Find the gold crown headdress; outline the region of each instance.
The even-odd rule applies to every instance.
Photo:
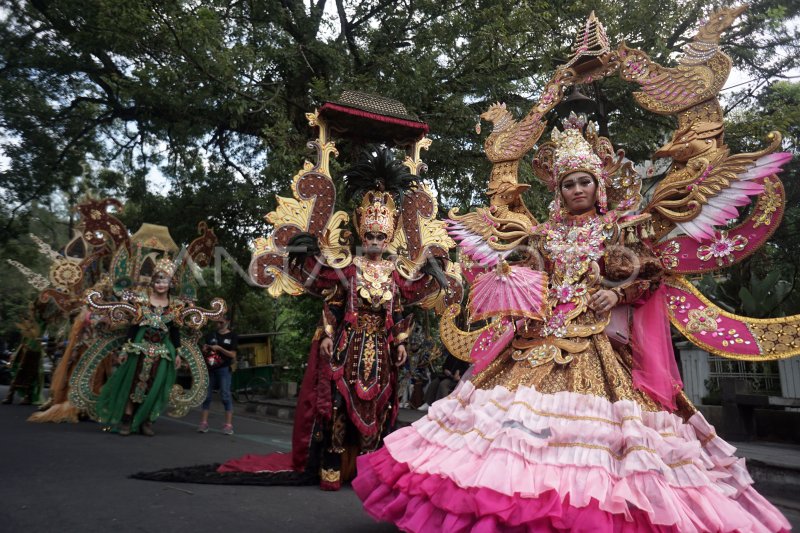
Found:
[[[385,234],[388,241],[393,237],[395,228],[396,212],[395,203],[390,193],[377,191],[368,191],[364,196],[360,207],[356,210],[358,217],[358,233],[363,242],[365,234],[369,232]]]
[[[395,159],[390,149],[384,146],[367,146],[361,153],[356,164],[346,171],[344,176],[347,196],[358,199],[363,193],[361,205],[356,211],[358,233],[363,241],[366,232],[381,232],[387,236],[387,241],[391,241],[394,236],[398,207],[402,208],[404,194],[415,189],[420,177],[410,173],[408,169],[402,162]]]
[[[596,152],[594,147],[584,137],[584,128],[592,137],[596,137],[596,125],[587,122],[584,115],[578,116],[572,111],[569,116],[562,121],[563,131],[554,129],[551,135],[552,141],[543,145],[533,162],[533,169],[537,177],[552,191],[556,193],[551,209],[554,213],[560,211],[561,205],[560,183],[567,176],[576,172],[586,172],[595,178],[597,185],[597,203],[601,211],[605,212],[607,208],[607,199],[606,192],[607,178],[604,161]]]
[[[583,130],[587,123],[584,116],[576,116],[573,111],[563,122],[564,129],[561,133],[557,129],[553,130],[552,137],[556,144],[553,171],[553,179],[552,186],[553,190],[568,174],[581,171],[591,174],[601,182],[603,178],[603,163],[594,151],[592,146],[584,138]]]

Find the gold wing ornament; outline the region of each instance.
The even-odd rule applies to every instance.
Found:
[[[455,357],[463,361],[472,362],[470,355],[473,347],[476,343],[479,337],[492,326],[488,325],[482,328],[471,331],[464,331],[459,328],[456,323],[456,319],[461,312],[461,307],[455,304],[448,307],[442,315],[440,323],[440,338],[446,349]]]
[[[458,215],[458,208],[451,209],[447,220],[449,233],[459,244],[459,251],[467,256],[472,263],[488,269],[496,266],[507,258],[513,251],[526,244],[535,233],[536,227],[528,221],[517,218],[507,218],[494,215],[498,210],[493,207],[482,207],[463,215]]]
[[[631,49],[623,41],[617,49],[620,78],[640,85],[641,91],[634,93],[634,98],[641,107],[656,114],[675,115],[678,119],[679,131],[696,122],[721,122],[723,115],[718,98],[719,91],[723,88],[731,69],[731,60],[719,47],[720,37],[746,9],[745,5],[732,8],[722,9],[713,13],[683,50],[684,54],[674,68],[663,67],[651,60],[647,53],[637,49]]]
[[[128,237],[127,231],[120,221],[108,211],[111,207],[121,212],[123,204],[114,198],[96,199],[88,195],[80,201],[76,207],[79,217],[73,237],[64,247],[56,251],[34,234],[29,235],[41,253],[49,259],[50,265],[47,279],[35,273],[23,265],[15,261],[8,261],[27,277],[30,284],[40,291],[37,299],[39,303],[51,306],[61,317],[66,319],[78,308],[83,305],[83,292],[100,281],[105,271],[105,258],[109,256],[117,249],[126,245]]]
[[[538,141],[544,129],[530,124],[539,121],[562,99],[566,87],[618,73],[625,80],[639,84],[642,89],[633,96],[644,110],[677,118],[678,127],[669,141],[654,156],[672,158],[671,166],[641,215],[632,216],[640,200],[641,181],[631,165],[595,132],[587,131],[586,137],[607,168],[618,167],[608,187],[609,205],[615,205],[622,216],[618,229],[625,232],[626,242],[644,241],[658,255],[667,272],[666,286],[670,304],[670,320],[687,338],[715,354],[734,359],[754,360],[781,359],[799,353],[792,336],[800,330],[800,316],[769,320],[756,320],[727,313],[701,295],[683,276],[714,271],[739,262],[760,248],[778,227],[785,207],[785,192],[777,175],[791,154],[777,152],[782,138],[776,131],[770,134],[763,149],[752,153],[732,154],[724,142],[723,112],[717,97],[730,72],[731,60],[719,49],[719,37],[746,8],[742,6],[714,12],[686,47],[677,67],[667,68],[652,61],[646,53],[621,44],[614,52],[608,47],[600,23],[592,16],[578,37],[574,57],[557,70],[540,99],[524,120],[517,123],[503,105],[493,105],[482,117],[495,123],[495,128],[486,143],[486,155],[494,165],[487,192],[493,200],[501,185],[510,191],[515,186],[519,160]],[[505,257],[504,230],[510,229],[511,244],[526,231],[534,235],[535,229],[513,224],[496,206],[524,215],[524,211],[515,206],[517,196],[462,216],[451,213],[451,233],[471,260],[501,262]],[[545,180],[552,171],[553,146],[543,142],[533,163],[534,173]],[[473,337],[467,333],[458,331],[453,320],[442,320],[442,338],[465,340]],[[746,219],[731,227],[730,220],[740,218],[739,208],[753,204]],[[459,354],[469,360],[469,352]],[[596,56],[586,50],[597,50]]]
[[[745,10],[746,5],[715,12],[686,46],[677,66],[671,69],[653,62],[645,52],[628,48],[623,42],[619,47],[620,77],[639,84],[642,90],[634,94],[637,103],[646,110],[663,115],[674,115],[679,125],[668,143],[655,152],[655,157],[671,157],[672,164],[665,177],[658,185],[645,211],[653,216],[655,240],[660,240],[675,230],[705,244],[719,235],[717,227],[726,226],[728,221],[739,217],[738,207],[748,205],[766,191],[767,183],[790,158],[790,154],[777,152],[781,139],[779,132],[770,133],[766,147],[758,152],[745,154],[731,154],[724,142],[723,112],[718,97],[731,71],[731,60],[719,47],[720,37]],[[766,234],[751,236],[752,246],[757,247],[766,242]]]
[[[287,246],[292,237],[300,233],[309,233],[316,237],[319,243],[321,254],[329,266],[342,269],[351,263],[350,232],[346,229],[349,221],[349,215],[342,211],[335,211],[336,189],[330,173],[330,155],[338,156],[335,144],[330,138],[329,126],[317,111],[306,115],[310,126],[317,128],[318,137],[308,145],[316,150],[316,163],[306,161],[303,168],[292,180],[293,198],[277,197],[278,207],[264,217],[273,229],[268,236],[256,240],[249,270],[250,277],[256,285],[267,289],[274,298],[282,294],[298,295],[304,292],[302,269],[289,268]]]
[[[439,209],[437,200],[428,184],[423,183],[404,195],[400,211],[400,220],[389,247],[389,252],[394,255],[397,271],[405,278],[411,280],[420,276],[419,272],[428,260],[435,259],[445,266],[443,272],[448,288],[443,289],[432,283],[428,291],[424,291],[417,302],[408,302],[409,305],[415,304],[425,309],[435,309],[440,312],[448,305],[461,301],[463,294],[460,271],[450,263],[449,252],[457,245],[448,234],[446,222],[437,218]],[[404,164],[411,174],[418,175],[427,168],[421,158],[421,150],[429,148],[431,140],[424,136],[423,138],[407,146]]]
[[[644,52],[630,49],[623,44],[618,49],[621,64],[620,74],[624,79],[638,83],[643,90],[634,95],[640,106],[654,113],[676,117],[679,124],[670,141],[654,153],[655,157],[670,157],[672,163],[665,177],[657,186],[645,211],[652,216],[653,235],[642,237],[660,258],[668,274],[665,281],[671,323],[690,341],[714,354],[727,358],[754,361],[788,358],[800,353],[794,340],[800,327],[800,316],[771,319],[752,319],[727,312],[703,296],[684,276],[712,272],[732,265],[751,255],[769,239],[779,224],[785,207],[784,189],[777,175],[792,154],[777,152],[782,139],[778,132],[770,133],[765,148],[754,153],[732,154],[724,142],[723,112],[717,97],[730,72],[731,61],[719,48],[719,37],[747,7],[741,6],[715,12],[686,47],[677,67],[667,68],[654,63]],[[729,221],[740,218],[739,207],[754,205],[747,217],[732,227]]]

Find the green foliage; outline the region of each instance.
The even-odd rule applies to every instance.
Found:
[[[8,139],[3,148],[12,165],[2,177],[12,220],[34,199],[47,196],[81,173],[84,165],[112,167],[130,176],[128,194],[143,200],[143,179],[156,167],[176,185],[219,180],[245,193],[245,198],[268,198],[285,187],[286,180],[302,160],[309,131],[304,113],[349,87],[396,97],[430,124],[434,143],[428,156],[430,176],[446,207],[484,202],[481,193],[489,168],[481,152],[481,137],[471,132],[479,114],[492,100],[504,100],[519,116],[525,113],[557,63],[568,56],[573,34],[593,9],[607,26],[610,40],[646,49],[658,60],[670,63],[701,17],[718,4],[646,0],[635,7],[608,1],[563,3],[490,0],[469,4],[448,0],[413,2],[322,0],[309,4],[296,0],[250,3],[216,0],[202,3],[92,0],[29,1],[2,0],[0,112]],[[797,65],[796,38],[782,22],[799,14],[797,4],[786,0],[759,0],[725,38],[736,66],[760,78],[787,70]],[[648,156],[659,143],[671,121],[645,114],[632,106],[631,88],[615,78],[595,85],[591,91],[604,104],[612,137],[638,161]],[[240,214],[240,226],[255,226],[271,201],[247,202],[231,198]],[[191,198],[200,210],[210,205],[201,198]]]
[[[568,56],[574,33],[593,9],[606,25],[610,40],[649,50],[656,60],[670,64],[701,18],[720,3],[644,0],[635,4],[596,0],[576,2],[423,0],[409,3],[374,0],[152,2],[148,0],[0,0],[0,151],[0,242],[3,256],[15,253],[16,239],[27,232],[37,215],[37,205],[50,203],[57,223],[69,232],[74,222],[70,211],[85,188],[122,196],[127,205],[121,218],[134,232],[144,221],[168,226],[177,243],[191,242],[198,221],[207,220],[227,252],[243,269],[248,264],[252,239],[266,231],[262,216],[274,207],[274,194],[287,194],[290,179],[309,155],[306,142],[311,133],[304,114],[347,88],[373,92],[397,99],[431,125],[432,147],[423,157],[430,167],[426,175],[439,195],[441,213],[481,204],[490,167],[481,150],[488,128],[480,135],[473,132],[478,115],[493,101],[505,101],[519,118],[528,111],[557,64]],[[755,0],[747,13],[723,39],[735,65],[760,81],[799,65],[797,30],[784,23],[800,13],[800,4],[789,0]],[[276,341],[276,357],[303,357],[318,315],[318,303],[307,298],[273,302],[224,267],[221,286],[208,289],[203,296],[224,295],[240,321],[238,330],[289,330]],[[636,162],[647,159],[673,125],[670,119],[648,115],[633,105],[631,85],[609,78],[586,89],[602,103],[608,118],[600,126]],[[732,135],[743,146],[760,144],[765,127],[782,127],[797,147],[797,86],[776,84],[761,95],[751,90],[729,95],[734,112]],[[800,260],[797,213],[790,209],[772,247],[758,258],[765,266]],[[547,195],[536,182],[524,198],[537,217],[545,218]],[[60,230],[46,238],[54,244],[64,244],[66,237]],[[534,182],[528,164],[523,165],[520,180]],[[336,172],[350,157],[344,144]],[[794,97],[791,114],[782,113]],[[797,203],[797,186],[789,195]]]
[[[26,233],[18,237],[8,239],[0,249],[0,317],[0,338],[17,339],[16,323],[27,315],[29,306],[38,293],[27,281],[25,276],[6,261],[11,260],[19,262],[47,279],[50,265],[49,259],[40,253],[37,246]],[[46,241],[66,242],[66,224],[46,207],[36,204],[30,210],[26,221],[29,232],[37,235]]]
[[[780,280],[780,271],[771,271],[764,279],[760,280],[755,277],[751,278],[750,287],[741,287],[738,295],[745,315],[756,318],[767,316],[783,302],[791,291],[793,287],[791,283],[785,280]]]
[[[287,380],[299,381],[302,377],[314,333],[321,317],[322,301],[311,297],[297,298],[283,296],[276,302],[279,310],[276,329],[283,333],[275,338],[274,347],[274,361],[281,364],[289,370],[281,375]]]

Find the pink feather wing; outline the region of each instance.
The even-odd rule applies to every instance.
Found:
[[[490,247],[484,237],[472,231],[465,225],[460,222],[450,219],[446,219],[448,233],[459,245],[460,250],[473,261],[484,267],[494,267],[510,253],[510,251],[500,252]]]
[[[792,158],[792,154],[788,152],[778,152],[761,157],[752,163],[745,172],[737,175],[738,180],[733,182],[726,188],[710,199],[697,216],[689,222],[677,223],[681,231],[697,241],[713,238],[715,234],[715,226],[725,226],[729,220],[737,218],[739,213],[734,206],[744,206],[749,205],[751,201],[750,197],[760,195],[765,189],[760,179],[780,172],[784,164]]]

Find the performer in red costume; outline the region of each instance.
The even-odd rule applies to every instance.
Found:
[[[322,490],[337,490],[352,477],[354,460],[357,455],[376,450],[397,416],[397,367],[405,362],[413,315],[403,315],[403,301],[417,301],[422,293],[435,282],[430,275],[421,274],[414,280],[403,278],[392,261],[383,257],[393,237],[400,214],[396,208],[406,190],[415,186],[417,179],[384,147],[369,147],[362,154],[358,164],[345,174],[348,197],[362,200],[354,216],[361,245],[351,263],[342,269],[330,268],[319,254],[318,242],[309,233],[297,234],[289,244],[290,260],[296,278],[305,280],[304,285],[309,292],[325,295],[323,315],[314,338],[296,412],[293,440],[292,469],[304,471],[311,479],[318,475]],[[241,470],[278,471],[286,469],[286,456],[275,454],[226,463],[220,469],[221,473]],[[276,472],[274,482],[279,483],[288,476]]]
[[[346,91],[338,102],[325,102],[317,112],[307,114],[319,137],[309,145],[317,147],[317,164],[307,163],[292,181],[292,198],[278,197],[277,208],[266,217],[272,228],[269,237],[256,240],[249,272],[255,283],[267,289],[272,296],[310,294],[324,299],[323,313],[314,335],[295,413],[291,454],[250,455],[224,463],[172,469],[136,474],[136,478],[174,482],[269,485],[318,484],[325,490],[336,490],[353,475],[357,455],[377,449],[397,417],[397,373],[407,356],[406,343],[412,324],[404,310],[414,304],[430,310],[460,301],[462,293],[458,268],[449,262],[449,250],[455,247],[443,221],[437,219],[438,206],[430,188],[419,179],[418,172],[425,167],[418,155],[431,143],[424,136],[428,126],[406,111],[401,103],[375,95]],[[334,131],[359,143],[366,139],[385,144],[366,146],[353,166],[345,172],[346,197],[356,205],[352,223],[361,242],[354,247],[348,212],[335,210],[337,189],[330,173],[329,156],[336,153],[330,134]],[[405,160],[394,159],[391,147],[405,148]]]

